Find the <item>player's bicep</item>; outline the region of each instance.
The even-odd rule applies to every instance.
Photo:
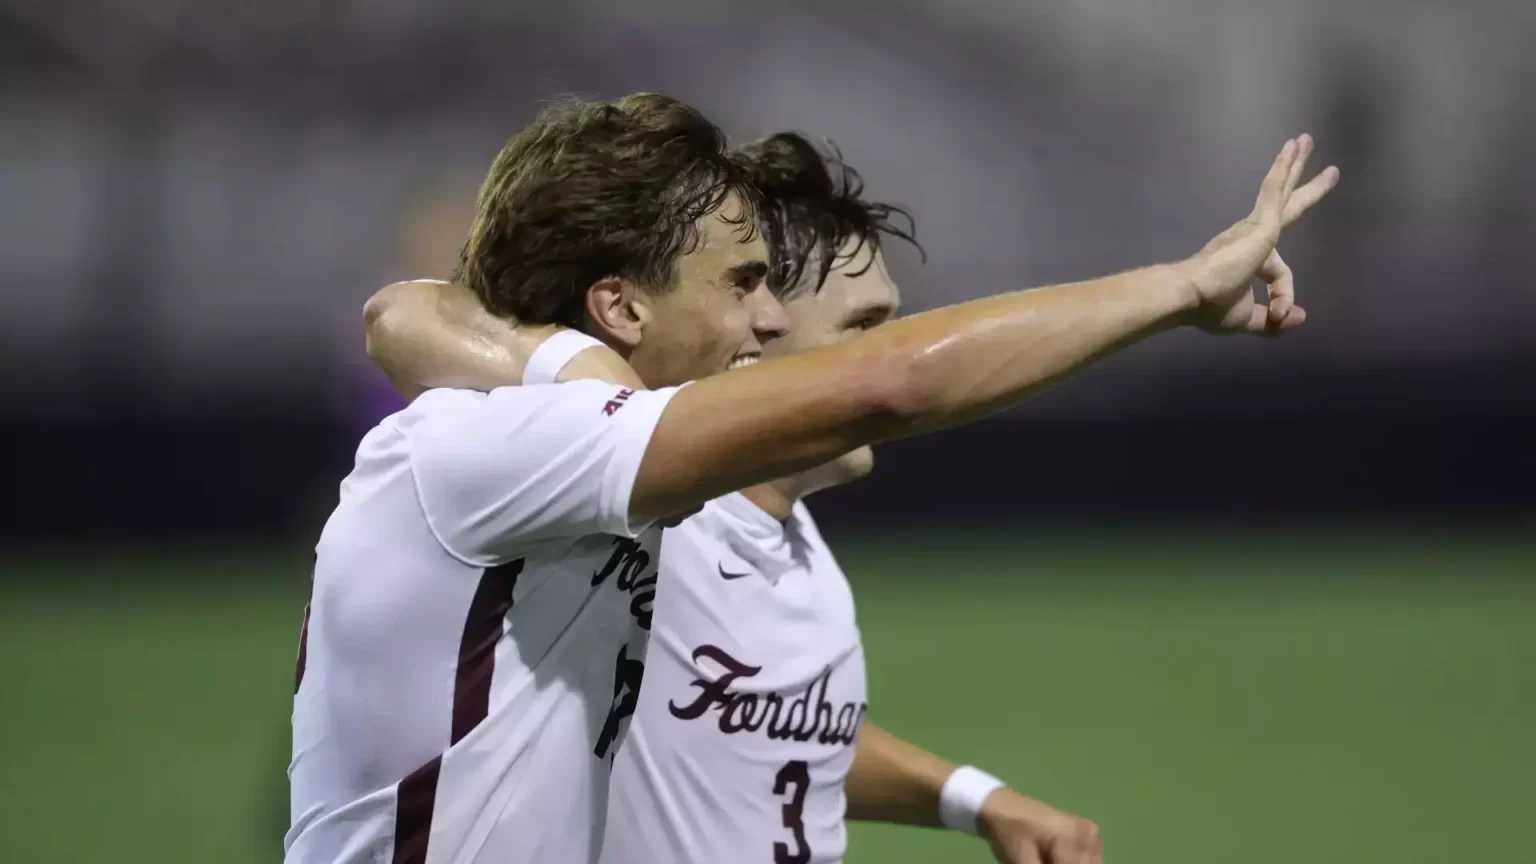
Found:
[[[649,524],[630,519],[630,499],[644,451],[663,409],[676,390],[640,391],[604,382],[582,381],[563,384],[498,389],[487,394],[452,391],[429,392],[429,415],[411,433],[412,470],[424,514],[438,540],[452,555],[478,565],[498,564],[532,542],[602,533],[633,537]]]

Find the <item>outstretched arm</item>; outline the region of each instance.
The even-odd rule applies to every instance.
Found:
[[[1186,260],[1086,282],[1001,295],[903,318],[836,346],[762,363],[698,382],[673,396],[649,442],[629,499],[630,514],[637,523],[686,512],[717,496],[804,470],[868,443],[956,426],[1006,408],[1097,359],[1163,330],[1187,324],[1216,333],[1276,334],[1303,323],[1306,314],[1295,303],[1291,274],[1274,247],[1282,233],[1334,187],[1339,174],[1331,168],[1298,188],[1311,139],[1287,141],[1266,176],[1253,211]],[[418,291],[391,316],[381,311],[370,322],[370,351],[409,396],[423,385],[486,388],[519,382],[523,361],[552,328],[520,328],[491,318],[449,286],[434,292]],[[568,366],[560,378],[594,377],[638,387],[633,371],[612,351],[594,347]],[[1249,283],[1257,277],[1269,285],[1269,304],[1255,303]],[[380,348],[392,332],[399,351]]]
[[[846,782],[848,819],[885,822],[922,827],[947,827],[941,817],[941,797],[946,784],[955,775],[958,766],[892,735],[867,721],[860,731],[855,760]],[[963,820],[973,815],[975,832],[988,839],[999,862],[1006,864],[1103,864],[1103,855],[1097,826],[1090,821],[1059,810],[1002,786],[987,794],[977,813],[968,814],[949,801],[952,818]]]
[[[1282,231],[1327,194],[1338,178],[1333,168],[1297,188],[1310,138],[1287,142],[1271,167],[1252,212],[1185,261],[1091,281],[993,297],[903,318],[836,346],[758,364],[698,382],[674,395],[652,436],[631,496],[631,513],[641,519],[686,510],[716,496],[810,468],[864,444],[956,426],[1008,407],[1098,358],[1162,330],[1187,323],[1214,332],[1276,333],[1301,321],[1288,274],[1274,249]],[[1258,276],[1271,284],[1268,307],[1254,302],[1249,281]]]

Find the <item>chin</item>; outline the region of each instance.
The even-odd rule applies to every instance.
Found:
[[[833,471],[838,475],[838,483],[844,483],[851,482],[867,476],[874,470],[875,459],[872,448],[866,445],[848,453],[836,460],[832,464]]]
[[[847,458],[854,463],[851,467],[856,473],[855,480],[864,477],[873,472],[876,464],[875,455],[871,446],[866,445],[848,454]]]
[[[797,484],[797,497],[803,497],[819,491],[847,484],[867,476],[873,470],[874,462],[873,453],[867,445],[852,451],[837,459],[823,464],[800,475]]]

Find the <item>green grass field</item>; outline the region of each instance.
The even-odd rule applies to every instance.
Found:
[[[871,670],[872,720],[956,760],[976,762],[1025,790],[1100,820],[1110,862],[1258,864],[1536,860],[1525,826],[1536,803],[1536,537],[1529,535],[1274,536],[1135,538],[1086,534],[1006,543],[934,542],[891,551],[849,546],[842,557],[856,585]],[[0,862],[149,864],[274,862],[280,858],[287,709],[307,565],[304,556],[201,551],[172,558],[105,556],[84,565],[61,556],[3,562],[28,587],[7,589],[0,614],[4,763],[0,776]],[[982,843],[942,832],[856,825],[849,860],[858,864],[990,860]]]

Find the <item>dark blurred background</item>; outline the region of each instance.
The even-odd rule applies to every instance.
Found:
[[[362,354],[360,304],[386,281],[448,275],[468,223],[477,181],[501,143],[554,95],[661,91],[695,103],[740,141],[789,127],[834,140],[879,197],[911,208],[929,259],[892,246],[891,264],[911,310],[1186,256],[1245,211],[1277,146],[1306,130],[1345,179],[1330,201],[1282,243],[1312,320],[1291,339],[1264,342],[1175,333],[1136,347],[1007,416],[943,435],[886,445],[876,477],[817,499],[816,510],[859,586],[879,721],[1101,818],[1118,861],[1189,861],[1192,847],[1244,861],[1520,858],[1513,807],[1535,777],[1536,533],[1536,297],[1527,250],[1536,233],[1535,7],[1517,0],[1241,0],[824,2],[339,0],[0,0],[0,440],[6,455],[1,654],[4,736],[21,758],[0,774],[21,807],[0,820],[0,860],[274,861],[282,822],[285,687],[313,544],[360,434],[399,403]],[[979,848],[950,837],[858,831],[853,859],[906,861]]]

